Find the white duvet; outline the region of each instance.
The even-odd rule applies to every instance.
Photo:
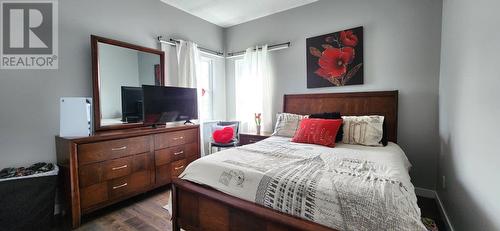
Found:
[[[420,211],[416,203],[416,197],[408,173],[410,164],[404,153],[397,144],[390,143],[385,147],[370,147],[357,145],[339,144],[334,148],[316,145],[293,143],[287,138],[273,136],[260,142],[226,150],[201,158],[191,163],[180,176],[183,179],[208,186],[233,196],[260,204],[267,207],[339,230],[426,230],[420,220]]]

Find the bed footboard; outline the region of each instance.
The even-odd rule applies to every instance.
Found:
[[[322,225],[288,215],[262,206],[251,202],[246,201],[188,181],[177,178],[173,180],[172,189],[172,223],[174,231],[179,231],[181,228],[188,231],[205,230],[233,230],[250,231],[261,230],[266,231],[299,230],[336,231]]]

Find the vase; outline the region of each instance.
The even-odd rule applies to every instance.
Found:
[[[261,132],[261,127],[262,126],[258,125],[256,127],[256,132],[259,136]]]

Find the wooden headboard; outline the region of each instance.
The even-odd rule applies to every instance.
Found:
[[[306,115],[310,114],[328,112],[339,112],[343,115],[380,115],[385,116],[388,139],[388,141],[397,142],[398,107],[398,90],[394,91],[359,92],[353,93],[337,93],[315,94],[302,94],[284,95],[283,112]]]

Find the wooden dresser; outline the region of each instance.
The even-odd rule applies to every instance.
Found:
[[[71,224],[74,229],[80,225],[80,216],[133,196],[170,183],[173,177],[177,177],[189,163],[200,157],[200,131],[198,125],[183,125],[170,127],[154,128],[139,128],[105,132],[101,132],[89,137],[77,138],[66,138],[56,137],[57,159],[62,179],[62,192],[65,196],[65,200],[63,212],[71,218]]]

